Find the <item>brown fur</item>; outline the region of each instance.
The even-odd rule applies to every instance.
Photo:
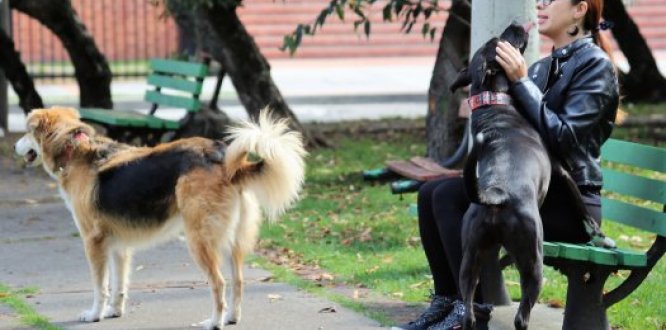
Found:
[[[99,173],[157,153],[173,150],[187,150],[191,154],[219,158],[219,143],[203,138],[184,139],[150,148],[124,145],[96,135],[93,128],[80,121],[76,110],[65,108],[53,108],[34,111],[28,117],[28,133],[16,148],[27,150],[27,144],[38,153],[45,169],[57,180],[63,196],[81,234],[95,287],[94,306],[80,316],[81,321],[97,321],[105,317],[119,317],[123,314],[133,248],[149,245],[170,238],[182,228],[187,238],[190,253],[209,281],[213,297],[214,311],[211,319],[201,323],[207,329],[222,327],[226,323],[234,323],[240,321],[240,308],[243,285],[242,265],[245,256],[254,246],[260,220],[260,204],[271,214],[278,214],[295,200],[303,179],[303,158],[305,154],[298,134],[287,132],[284,122],[273,122],[266,116],[261,126],[247,123],[236,131],[236,141],[229,146],[227,157],[213,162],[212,166],[195,168],[179,176],[175,188],[175,197],[169,204],[167,222],[158,226],[128,226],[126,221],[99,209],[95,202],[96,186]],[[222,251],[229,251],[232,264],[233,304],[227,318],[223,316],[228,308],[224,297],[225,282],[221,274]],[[109,268],[115,269],[110,284],[112,290],[110,298],[105,281]],[[247,161],[248,153],[258,153],[266,158],[259,162]],[[275,172],[286,178],[277,178]],[[269,149],[275,152],[261,152]],[[269,154],[277,154],[273,159]]]

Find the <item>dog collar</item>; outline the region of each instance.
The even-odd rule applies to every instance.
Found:
[[[510,95],[506,93],[496,92],[490,92],[486,91],[472,96],[468,98],[468,103],[473,113],[476,110],[481,107],[489,105],[512,105],[512,99]]]

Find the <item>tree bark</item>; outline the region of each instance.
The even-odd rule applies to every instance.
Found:
[[[75,74],[80,90],[80,107],[97,107],[110,109],[113,107],[110,87],[112,76],[107,60],[97,47],[94,40],[76,13],[69,0],[11,0],[10,4],[12,8],[20,11],[38,20],[58,37],[67,51],[75,68]]]
[[[12,40],[4,30],[0,29],[0,66],[19,98],[19,104],[26,115],[33,109],[38,108],[43,108],[44,106],[42,99],[36,90],[32,80],[20,58],[20,54],[15,50],[15,46]]]
[[[267,107],[271,109],[273,113],[281,117],[289,118],[293,129],[300,131],[310,144],[319,145],[326,143],[322,140],[313,139],[300,123],[289,107],[272,79],[270,72],[270,65],[238,17],[236,11],[236,6],[218,4],[214,2],[211,6],[198,6],[197,15],[205,20],[212,32],[213,38],[208,43],[212,57],[221,64],[231,79],[240,100],[251,118],[257,119],[260,111]]]
[[[662,102],[666,100],[666,80],[660,73],[656,62],[649,47],[640,32],[638,27],[627,12],[622,0],[606,0],[603,13],[604,18],[614,23],[614,27],[612,33],[619,47],[624,54],[628,61],[630,68],[629,72],[625,73],[620,73],[620,83],[625,101],[636,102]]]
[[[451,94],[449,87],[456,78],[458,73],[466,64],[469,53],[471,6],[468,0],[453,0],[449,15],[441,36],[437,55],[428,93],[428,112],[426,118],[427,157],[441,162],[448,158],[455,150],[460,143],[466,120],[458,117],[458,109],[461,101],[465,96],[463,92]]]

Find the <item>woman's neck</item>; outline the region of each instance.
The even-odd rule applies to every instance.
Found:
[[[586,34],[580,33],[575,36],[572,36],[565,32],[563,34],[557,37],[555,37],[551,38],[553,42],[554,48],[557,49],[561,48],[579,39],[586,37]]]

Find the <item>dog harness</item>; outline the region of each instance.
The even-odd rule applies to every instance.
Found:
[[[468,103],[472,112],[476,110],[481,107],[489,105],[512,105],[512,99],[510,95],[506,93],[485,91],[478,94],[474,95],[468,98]]]

